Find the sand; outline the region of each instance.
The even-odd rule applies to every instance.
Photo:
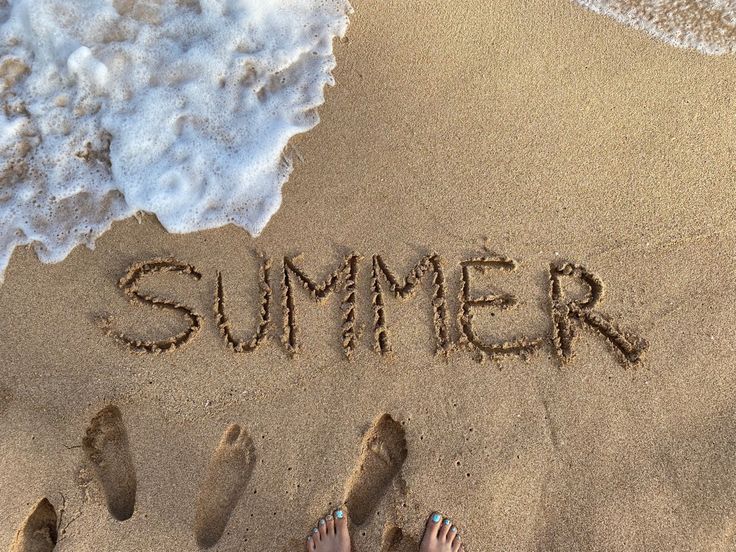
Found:
[[[394,550],[419,538],[425,518],[434,509],[452,516],[470,551],[571,551],[733,550],[736,546],[735,297],[736,284],[733,101],[736,60],[677,49],[566,1],[436,3],[357,0],[348,39],[337,47],[336,88],[329,90],[320,125],[293,143],[301,159],[285,188],[283,206],[256,240],[234,226],[191,235],[168,235],[152,216],[116,223],[92,251],[79,247],[59,265],[41,265],[30,250],[16,250],[0,291],[2,334],[0,341],[0,549],[22,550],[29,526],[50,543],[54,530],[47,498],[58,517],[58,551],[198,550],[198,543],[223,551],[296,551],[318,518],[348,498],[361,523],[352,527],[355,551]],[[535,346],[499,357],[491,344],[522,343]],[[550,301],[551,263],[559,273],[561,295]],[[144,263],[135,285],[118,283],[136,263]],[[378,255],[397,280],[371,274]],[[463,330],[471,318],[473,342],[492,347],[483,355]],[[167,352],[133,352],[147,344]],[[417,280],[402,281],[418,263]],[[375,322],[379,294],[384,322]],[[472,281],[463,300],[463,274]],[[487,262],[484,272],[466,261]],[[564,275],[565,262],[579,267]]]

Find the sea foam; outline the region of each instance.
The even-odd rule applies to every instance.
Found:
[[[168,231],[182,233],[234,223],[254,235],[259,234],[281,203],[281,188],[293,168],[285,149],[290,138],[315,126],[319,119],[315,109],[324,102],[324,86],[334,84],[331,72],[336,65],[331,42],[346,33],[351,6],[347,0],[0,0],[0,87],[3,105],[0,115],[0,282],[15,245],[32,244],[42,262],[59,262],[79,243],[92,247],[96,238],[110,227],[112,222],[142,211],[153,213]]]
[[[736,52],[736,0],[574,0],[578,3],[594,12],[610,16],[619,22],[644,31],[656,38],[678,47],[695,49],[705,54],[714,55],[730,54]]]

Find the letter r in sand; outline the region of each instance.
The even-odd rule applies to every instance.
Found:
[[[579,265],[567,262],[550,264],[550,295],[552,314],[552,333],[554,348],[563,363],[569,362],[574,356],[574,343],[578,334],[573,320],[585,325],[601,334],[622,356],[627,363],[634,364],[639,362],[649,343],[644,339],[623,331],[606,315],[593,309],[603,297],[604,289],[603,283],[596,275]],[[582,301],[564,297],[560,280],[562,276],[575,277],[589,289]]]

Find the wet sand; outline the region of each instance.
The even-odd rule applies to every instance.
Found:
[[[56,550],[198,550],[198,543],[220,551],[297,550],[317,518],[352,496],[362,524],[352,526],[356,552],[379,550],[384,532],[418,539],[426,516],[435,509],[453,517],[470,551],[572,551],[731,550],[735,546],[736,448],[734,297],[736,287],[733,101],[736,61],[674,48],[569,2],[468,2],[462,5],[356,1],[347,41],[337,46],[336,87],[328,91],[319,126],[293,143],[300,160],[286,186],[282,207],[258,239],[232,227],[190,235],[167,235],[152,216],[116,223],[91,251],[80,247],[58,265],[41,265],[30,250],[16,250],[1,288],[0,397],[0,549],[8,549],[27,516],[45,496],[60,517]],[[642,355],[634,364],[610,336],[569,305],[597,314]],[[108,404],[121,414],[92,451],[83,442]],[[136,352],[137,344],[168,342],[191,328],[196,328],[167,352]],[[563,270],[569,262],[581,271],[560,275],[560,300],[551,302],[551,265]],[[143,271],[134,287],[125,278],[132,266],[155,259],[175,259]],[[495,355],[491,345],[525,342],[534,348]],[[585,308],[591,281],[602,282],[603,295]],[[559,345],[570,328],[575,334],[566,363]],[[259,282],[265,259],[270,259],[267,282]],[[463,305],[471,307],[472,341]],[[395,280],[378,265],[379,256]]]

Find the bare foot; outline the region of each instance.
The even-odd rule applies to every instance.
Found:
[[[307,537],[306,546],[307,552],[350,552],[351,548],[350,539],[348,528],[347,517],[344,510],[338,509],[333,514],[319,520],[317,527],[313,528],[310,535]]]
[[[464,550],[458,531],[449,518],[443,518],[439,513],[434,513],[428,520],[423,538],[420,547],[420,552],[463,552]]]

